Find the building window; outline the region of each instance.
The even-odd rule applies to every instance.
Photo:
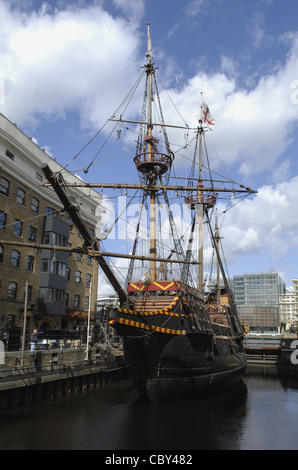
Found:
[[[85,299],[84,305],[84,309],[88,309],[89,307],[89,296],[86,296]]]
[[[0,263],[4,263],[3,262],[4,249],[3,245],[0,245]]]
[[[54,289],[50,288],[48,288],[47,295],[47,301],[50,303],[55,303],[55,295],[53,295],[53,293]]]
[[[17,283],[13,282],[9,282],[8,285],[8,298],[12,299],[16,299],[17,295]]]
[[[66,264],[61,262],[50,260],[42,260],[41,263],[41,272],[48,273],[61,276],[63,277],[67,277],[67,271]]]
[[[50,207],[46,207],[45,211],[45,215],[48,216],[54,213],[55,211],[56,210]]]
[[[17,250],[12,250],[11,255],[11,266],[15,267],[19,267],[20,261],[20,252],[16,251]]]
[[[65,306],[68,307],[69,305],[69,293],[65,293]]]
[[[6,226],[6,220],[7,216],[4,212],[0,211],[0,229],[5,230]]]
[[[50,243],[50,239],[51,239],[50,235],[52,235],[48,232],[45,232],[44,237],[43,243],[47,245],[51,244]]]
[[[22,233],[22,223],[19,219],[15,219],[14,226],[14,235],[19,236],[17,237],[21,237]]]
[[[45,215],[48,216],[53,216],[57,218],[60,218],[59,212],[54,209],[55,208],[50,207],[46,207],[45,211]]]
[[[12,160],[14,160],[14,154],[7,149],[6,150],[6,156]]]
[[[75,270],[75,283],[81,283],[81,272],[77,270],[76,272]]]
[[[91,274],[88,274],[87,272],[86,277],[86,286],[89,287],[90,287],[91,281]]]
[[[0,193],[6,195],[4,196],[8,196],[9,194],[9,188],[10,184],[9,181],[4,178],[0,178]]]
[[[51,303],[55,303],[64,304],[64,290],[53,288],[49,288],[43,287],[39,289],[39,300],[44,302]]]
[[[17,191],[17,201],[19,204],[24,206],[25,204],[25,191],[20,188],[18,188]]]
[[[34,213],[38,214],[39,210],[39,200],[36,198],[32,197],[31,209]]]
[[[48,272],[48,260],[42,260],[41,263],[41,272]]]
[[[54,244],[54,245],[64,247],[67,245],[67,241],[66,237],[62,236],[64,235],[56,234],[52,234],[57,236],[56,237]]]
[[[52,301],[55,303],[64,304],[64,290],[58,289],[56,289],[52,288],[54,289],[49,289],[49,291],[52,290]]]
[[[47,301],[47,293],[48,289],[44,287],[40,287],[42,288],[39,288],[39,295],[38,297],[40,301],[45,302]]]
[[[34,257],[29,255],[28,257],[27,255],[27,260],[26,269],[27,271],[32,272],[34,271],[34,262],[35,258]]]
[[[28,237],[30,242],[36,242],[37,236],[37,229],[34,227],[30,226],[29,229],[29,237]]]
[[[54,265],[54,274],[61,276],[66,278],[67,277],[66,264],[61,262],[55,262]]]
[[[28,285],[28,295],[27,300],[29,303],[32,299],[32,286]],[[24,300],[25,298],[25,291],[24,293]]]
[[[67,217],[67,223],[69,224],[70,228],[70,232],[72,232],[73,228],[73,224],[71,218],[69,217]]]
[[[45,244],[49,244],[57,246],[66,246],[67,240],[63,235],[58,234],[54,232],[45,232],[44,235],[43,243]]]
[[[79,308],[80,306],[80,295],[76,295],[78,294],[74,295],[74,306],[75,308]]]

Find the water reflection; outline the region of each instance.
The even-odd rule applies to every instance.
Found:
[[[265,377],[259,369],[259,375],[249,373],[237,388],[219,395],[183,403],[155,405],[140,402],[137,397],[137,393],[130,381],[123,381],[116,384],[106,385],[99,390],[55,400],[28,405],[0,412],[0,449],[92,449],[117,450],[189,450],[240,449],[298,449],[296,428],[298,420],[298,393],[297,388],[290,387],[285,380],[268,373],[268,368]]]
[[[121,444],[129,448],[134,448],[148,450],[154,449],[159,450],[165,449],[169,450],[182,449],[208,449],[237,447],[237,439],[241,433],[242,421],[247,412],[246,404],[247,394],[247,387],[242,381],[237,388],[232,391],[228,391],[223,394],[188,402],[173,404],[166,404],[150,406],[135,402],[134,406],[130,408],[128,417],[129,428],[125,435],[126,442]],[[222,432],[225,436],[225,441],[221,441]],[[127,423],[125,423],[123,431],[127,431]]]

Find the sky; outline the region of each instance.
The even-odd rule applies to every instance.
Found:
[[[106,0],[82,1],[61,0],[46,2],[35,0],[0,0],[0,111],[63,165],[70,162],[113,114],[142,73],[147,47],[147,22],[150,22],[153,56],[163,83],[163,96],[169,96],[185,122],[192,126],[196,125],[200,110],[201,92],[215,119],[215,125],[206,137],[218,158],[216,170],[259,192],[225,213],[221,233],[230,276],[246,273],[279,272],[289,287],[298,274],[298,207],[296,200],[298,181],[297,145],[298,103],[298,4],[296,0],[142,0]],[[93,170],[86,175],[83,170],[101,148],[108,134],[105,129],[84,154],[78,156],[68,168],[89,182],[133,181],[132,169],[125,160],[115,160],[113,167],[106,165],[101,151]],[[174,114],[167,102],[163,113],[174,122]]]

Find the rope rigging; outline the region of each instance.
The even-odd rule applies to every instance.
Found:
[[[97,161],[99,156],[112,136],[116,134],[117,141],[121,138],[124,123],[137,123],[137,121],[125,121],[124,117],[140,83],[145,74],[146,81],[141,114],[141,120],[136,140],[136,156],[134,160],[137,167],[140,183],[148,186],[144,189],[137,221],[135,217],[132,224],[123,215],[138,193],[139,189],[132,195],[121,212],[117,216],[113,222],[97,240],[102,242],[119,222],[125,220],[125,232],[127,248],[129,248],[128,239],[132,233],[131,226],[136,229],[132,250],[132,255],[137,257],[137,252],[143,248],[155,254],[156,262],[153,255],[150,268],[152,272],[152,263],[159,279],[166,278],[170,271],[164,269],[163,264],[158,258],[179,261],[183,264],[171,268],[172,279],[176,277],[186,283],[195,285],[193,271],[189,263],[193,258],[193,251],[196,233],[196,223],[199,216],[196,206],[201,205],[203,209],[202,218],[207,209],[212,209],[218,194],[214,195],[214,202],[208,202],[208,197],[214,193],[213,174],[219,174],[211,171],[205,135],[201,119],[193,138],[189,140],[189,127],[169,96],[168,91],[164,89],[171,102],[184,124],[185,143],[177,149],[176,155],[191,162],[191,168],[187,180],[188,192],[181,186],[182,191],[179,202],[186,209],[185,201],[189,206],[190,222],[184,234],[179,233],[177,225],[178,218],[174,213],[172,207],[174,203],[172,197],[168,195],[167,186],[170,178],[179,179],[172,164],[175,158],[172,152],[162,110],[156,70],[150,60],[125,98],[113,114],[78,153],[63,167],[63,171],[88,147],[105,128],[109,121],[115,121],[110,132],[106,136],[102,144],[88,165],[81,170],[87,176],[90,168],[123,156],[129,149],[114,154]],[[146,205],[146,201],[150,195],[150,225],[152,221],[152,203],[154,199],[155,210],[154,245],[151,244],[153,238],[150,230],[150,248],[147,239],[139,240],[143,230],[141,222]],[[126,284],[132,280],[134,267],[142,277],[146,275],[144,258],[141,262],[141,268],[137,268],[137,260],[133,257],[126,268],[127,272],[126,279],[121,275]],[[163,225],[162,214],[158,209],[164,200],[171,238],[171,243],[163,237],[167,234]],[[203,196],[205,188],[200,189],[205,181],[211,182],[210,192]],[[192,160],[185,155],[186,151],[194,143],[194,152]],[[224,185],[231,184],[238,184],[231,179],[216,180]],[[153,129],[158,129],[157,136],[162,135],[161,142],[152,134]],[[156,116],[157,125],[152,117],[153,105]],[[202,160],[202,147],[206,160],[204,164]],[[162,154],[157,148],[158,144],[164,149]],[[193,196],[195,183],[196,187],[197,197]],[[190,195],[191,202],[186,200],[186,194]],[[158,180],[161,187],[154,188]],[[121,112],[119,120],[114,118]],[[197,159],[198,151],[200,156],[199,163]],[[235,204],[241,202],[243,195]],[[131,189],[134,185],[125,185]],[[196,178],[197,168],[200,169]],[[188,240],[184,239],[187,232]],[[131,131],[136,134],[136,128]],[[220,187],[217,191],[224,191]],[[229,206],[223,213],[230,209]]]

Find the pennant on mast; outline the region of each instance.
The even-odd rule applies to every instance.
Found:
[[[202,112],[202,118],[203,122],[209,125],[215,125],[215,120],[213,116],[211,114],[208,105],[202,100],[201,108]]]

